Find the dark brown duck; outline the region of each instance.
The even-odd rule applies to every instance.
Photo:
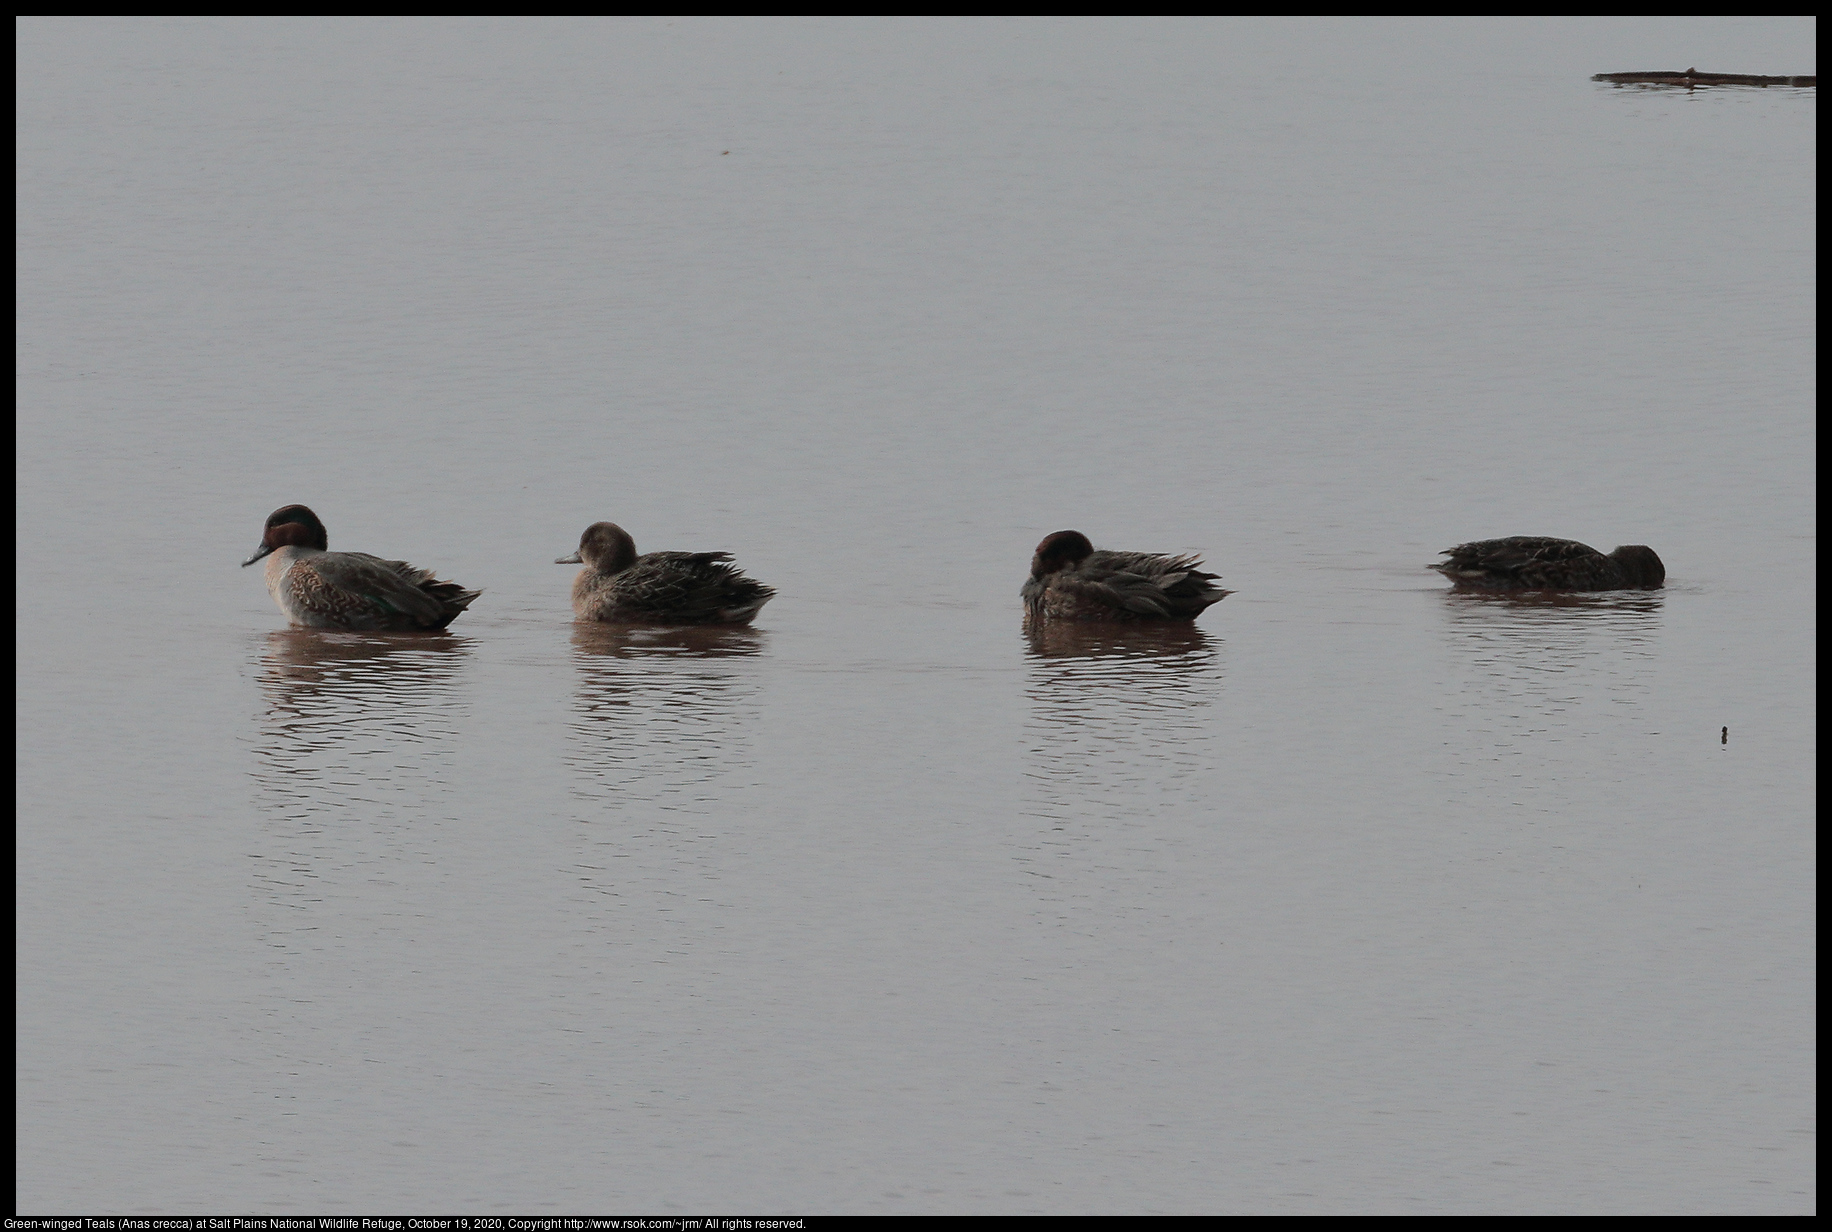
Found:
[[[1034,553],[1030,577],[1020,590],[1029,616],[1034,619],[1093,621],[1194,621],[1204,610],[1232,592],[1213,585],[1219,576],[1202,570],[1200,557],[1094,550],[1088,537],[1076,531],[1059,531],[1044,537]]]
[[[1443,552],[1450,560],[1427,566],[1448,576],[1458,589],[1591,591],[1661,587],[1665,578],[1664,564],[1652,549],[1643,545],[1618,546],[1607,555],[1580,542],[1546,537],[1513,537],[1460,544]]]

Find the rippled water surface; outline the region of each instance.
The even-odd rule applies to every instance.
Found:
[[[1625,89],[1589,82],[1595,71],[1815,72],[1808,19],[1340,22],[27,18],[19,27],[19,744],[16,1205],[23,1213],[1802,1214],[1814,1211],[1814,91]],[[289,631],[245,559],[271,509],[311,504],[338,548],[404,558],[486,593],[444,636]],[[626,629],[573,625],[562,554],[598,519],[625,525],[641,550],[722,550],[779,592],[751,629]],[[1202,553],[1233,594],[1189,627],[1024,629],[1016,594],[1038,539],[1071,526],[1109,549]],[[1664,590],[1564,596],[1457,595],[1423,566],[1455,542],[1512,533],[1654,545],[1670,571]]]

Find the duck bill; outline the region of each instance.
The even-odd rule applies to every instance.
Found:
[[[557,558],[553,563],[560,564],[583,564],[579,551],[575,550],[573,554],[561,558]]]
[[[254,563],[275,550],[274,545],[263,544],[251,557],[243,562],[241,567],[246,567]]]

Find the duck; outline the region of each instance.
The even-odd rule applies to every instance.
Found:
[[[1020,591],[1031,619],[1095,621],[1193,621],[1210,606],[1234,592],[1213,585],[1219,575],[1203,571],[1199,556],[1107,551],[1095,551],[1087,535],[1068,529],[1045,536],[1033,555],[1030,576]]]
[[[433,573],[402,561],[384,559],[365,553],[328,551],[327,528],[310,508],[296,504],[277,509],[266,519],[261,545],[242,567],[266,557],[265,580],[270,594],[293,626],[318,629],[411,631],[442,631],[483,592],[436,579]]]
[[[726,552],[654,552],[638,557],[633,538],[615,522],[596,522],[585,530],[575,553],[555,560],[556,564],[584,564],[573,585],[572,600],[577,620],[616,623],[687,624],[747,624],[775,594],[774,589],[744,575]]]
[[[1457,589],[1593,591],[1661,587],[1666,576],[1663,561],[1646,545],[1620,545],[1607,555],[1585,544],[1573,540],[1545,537],[1518,536],[1463,543],[1442,552],[1451,559],[1426,566],[1449,577]]]

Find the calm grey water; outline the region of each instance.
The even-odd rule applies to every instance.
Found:
[[[1600,70],[1817,71],[1811,19],[1292,21],[485,20],[27,19],[19,27],[17,1208],[28,1213],[1809,1213],[1814,1211],[1815,92],[1657,91],[1591,84]],[[271,509],[310,503],[340,548],[405,558],[487,592],[444,638],[288,631],[246,558]],[[726,550],[780,593],[748,632],[576,630],[558,557],[597,519],[627,526],[641,549]],[[1203,552],[1235,593],[1189,631],[1022,633],[1016,594],[1037,539],[1069,526],[1114,549]],[[1454,595],[1423,565],[1456,541],[1510,533],[1654,545],[1671,571],[1665,591],[1536,602]]]

